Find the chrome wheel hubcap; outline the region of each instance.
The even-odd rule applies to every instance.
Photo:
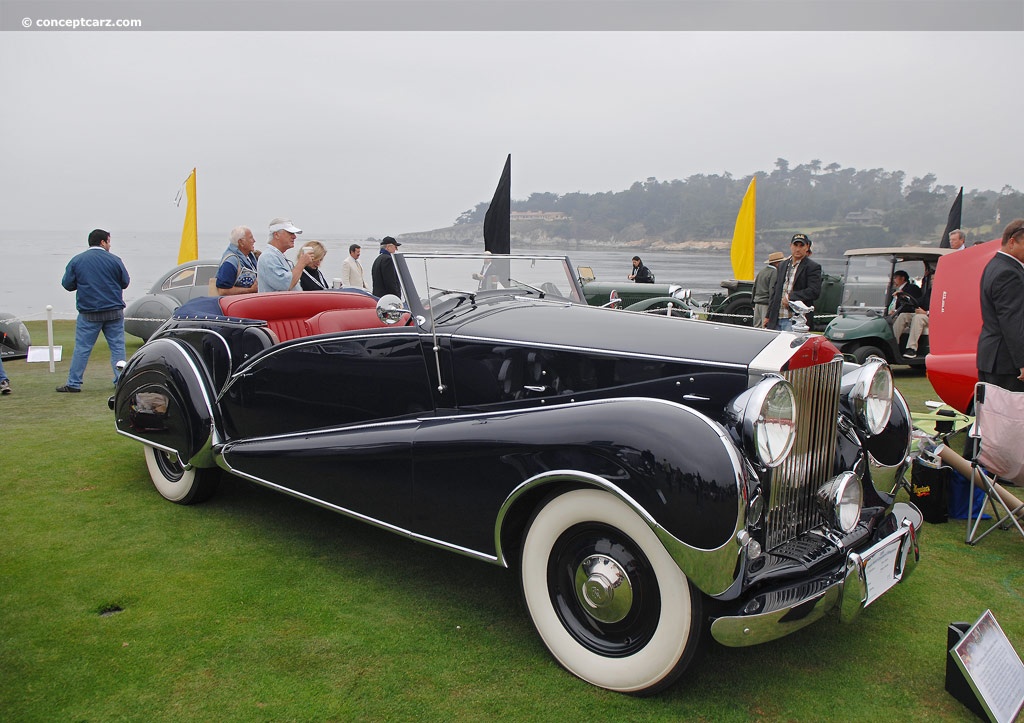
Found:
[[[616,623],[626,617],[632,607],[633,595],[632,585],[625,571],[615,560],[603,555],[593,555],[586,558],[578,567],[575,574],[577,596],[582,607],[595,619],[604,623]]]

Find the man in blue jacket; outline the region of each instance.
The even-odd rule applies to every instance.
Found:
[[[120,258],[110,252],[111,234],[97,228],[89,234],[87,251],[76,256],[68,263],[62,281],[63,287],[69,291],[77,291],[76,306],[79,313],[76,324],[74,352],[66,384],[56,388],[57,393],[80,393],[86,367],[93,348],[102,330],[110,349],[115,383],[119,375],[117,363],[125,359],[124,316],[123,290],[130,284],[129,274]]]

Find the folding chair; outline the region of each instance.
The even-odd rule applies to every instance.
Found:
[[[1011,392],[992,384],[978,383],[975,388],[974,407],[976,418],[970,436],[978,440],[971,466],[971,482],[985,491],[987,501],[991,506],[993,523],[979,535],[978,530],[984,509],[984,502],[976,520],[973,516],[973,494],[970,498],[966,544],[974,545],[997,527],[1009,530],[1011,523],[1024,539],[1024,529],[1018,516],[1024,509],[1024,505],[996,482],[998,478],[1011,481],[1018,485],[1024,484],[1024,441],[1020,432],[1024,427],[1024,393]]]

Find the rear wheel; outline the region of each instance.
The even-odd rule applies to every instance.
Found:
[[[630,507],[606,491],[582,488],[556,496],[538,510],[528,527],[521,555],[521,582],[525,602],[537,630],[550,652],[568,671],[595,685],[620,692],[652,694],[672,684],[687,666],[697,648],[702,626],[701,598],[647,524]]]
[[[219,482],[220,472],[219,468],[197,468],[185,469],[176,453],[168,452],[146,445],[144,450],[147,466],[153,483],[158,492],[167,500],[184,505],[200,503],[210,498],[215,492]]]
[[[720,314],[728,314],[729,316],[715,318],[714,320],[739,325],[752,327],[754,310],[753,305],[749,298],[738,298],[726,302],[719,311]]]

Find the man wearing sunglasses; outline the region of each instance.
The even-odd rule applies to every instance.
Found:
[[[791,240],[791,256],[779,265],[776,283],[769,302],[768,316],[764,323],[765,328],[783,331],[791,331],[793,327],[792,312],[789,306],[789,301],[800,301],[812,307],[821,293],[822,275],[821,265],[809,258],[811,250],[811,239],[804,233],[795,233]]]

